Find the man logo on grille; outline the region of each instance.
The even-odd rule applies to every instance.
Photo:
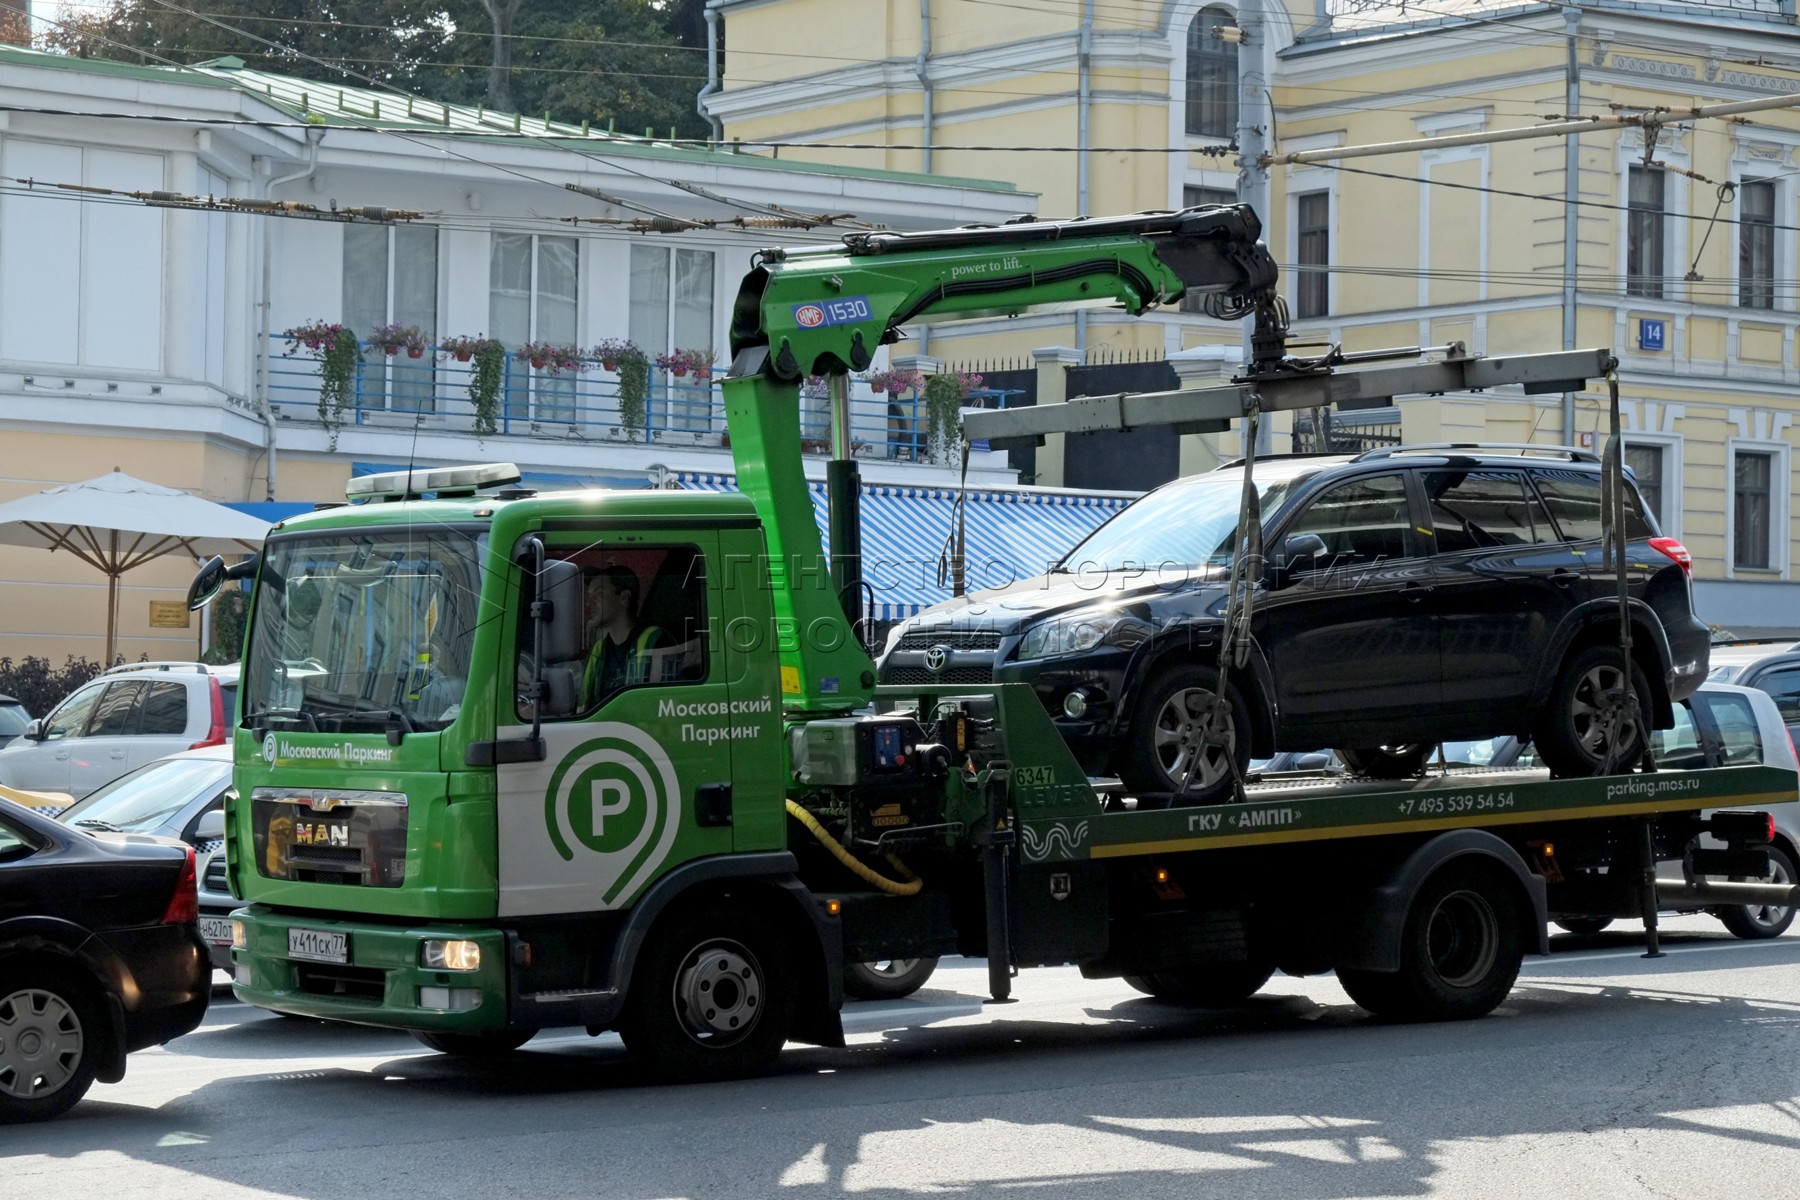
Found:
[[[926,651],[924,662],[927,669],[934,673],[941,673],[948,664],[951,648],[947,645],[939,644],[931,647]]]
[[[653,876],[671,849],[680,823],[673,802],[681,795],[673,764],[661,745],[637,727],[613,721],[592,726],[593,736],[574,749],[555,769],[545,796],[545,816],[550,842],[561,859],[572,862],[578,853],[593,864],[593,878],[601,885],[603,902],[609,907],[626,901]]]

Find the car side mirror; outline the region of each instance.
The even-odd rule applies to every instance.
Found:
[[[42,719],[32,719],[19,736],[29,741],[40,742],[45,740],[44,724]]]
[[[253,576],[258,568],[259,556],[253,555],[228,567],[222,557],[214,555],[202,565],[190,585],[187,595],[187,606],[190,611],[197,611],[208,605],[224,587],[227,582]]]
[[[220,839],[226,836],[226,825],[225,814],[222,809],[215,808],[207,811],[200,816],[195,827],[193,838],[194,842],[206,842]]]
[[[573,562],[557,561],[546,564],[539,581],[539,599],[548,603],[541,611],[543,659],[545,663],[563,662],[581,658],[583,653],[584,614],[583,609],[583,590],[579,567]]]
[[[1282,542],[1271,562],[1268,575],[1272,584],[1278,586],[1287,582],[1293,574],[1313,566],[1317,559],[1328,554],[1328,547],[1321,536],[1310,533],[1289,535]]]

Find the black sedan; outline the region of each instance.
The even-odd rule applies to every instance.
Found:
[[[115,1082],[123,1078],[128,1052],[167,1042],[195,1028],[204,1017],[210,993],[211,967],[198,930],[194,850],[159,839],[122,835],[92,835],[0,799],[0,1123],[40,1120],[60,1115],[79,1101],[94,1081]]]

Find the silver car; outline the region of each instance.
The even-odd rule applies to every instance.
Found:
[[[127,832],[179,839],[195,848],[199,881],[199,927],[215,968],[230,972],[231,924],[227,915],[240,904],[224,890],[224,804],[231,792],[232,766],[230,745],[191,750],[157,759],[101,787],[57,813],[57,821],[95,832]]]

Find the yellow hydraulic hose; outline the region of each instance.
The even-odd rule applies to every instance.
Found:
[[[888,860],[907,881],[899,882],[885,877],[856,858],[829,833],[809,812],[792,800],[786,800],[787,813],[798,821],[845,866],[861,878],[878,889],[894,895],[907,896],[916,894],[922,889],[922,881],[913,875],[895,855],[888,855]]]

